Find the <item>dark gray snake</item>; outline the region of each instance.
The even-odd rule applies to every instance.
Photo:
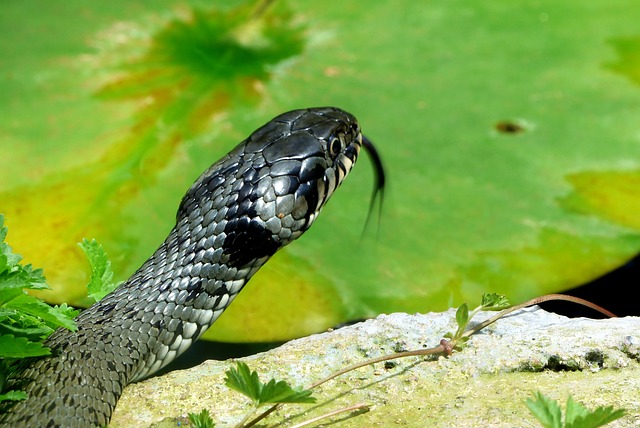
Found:
[[[157,371],[181,354],[208,329],[233,300],[251,277],[277,250],[296,239],[309,228],[326,202],[351,170],[363,144],[371,152],[378,174],[378,184],[373,193],[384,186],[384,175],[380,161],[372,144],[362,137],[358,123],[352,115],[339,109],[328,107],[292,111],[278,116],[259,129],[202,174],[185,194],[178,209],[176,225],[153,255],[124,284],[76,317],[78,332],[58,328],[45,343],[52,349],[52,356],[28,361],[7,384],[10,389],[23,388],[30,398],[16,404],[0,417],[3,426],[46,427],[62,426],[69,427],[106,426],[124,387]]]

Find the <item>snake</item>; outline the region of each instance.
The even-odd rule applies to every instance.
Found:
[[[27,391],[28,399],[17,402],[0,416],[1,425],[15,427],[83,427],[107,425],[125,386],[145,378],[164,367],[191,346],[218,318],[231,303],[249,280],[277,251],[302,235],[314,222],[321,210],[352,169],[363,146],[370,154],[377,175],[372,201],[384,185],[384,171],[376,148],[361,132],[359,124],[353,115],[336,107],[320,107],[289,111],[270,120],[210,167],[193,183],[180,202],[174,226],[164,241],[131,277],[109,294],[80,313],[75,319],[77,331],[58,328],[43,344],[51,349],[51,356],[24,360],[7,382],[8,389],[17,388]]]

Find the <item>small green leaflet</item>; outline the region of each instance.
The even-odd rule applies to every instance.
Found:
[[[18,264],[21,259],[19,255],[12,253],[11,247],[7,244],[4,241],[7,235],[8,231],[7,227],[4,224],[4,216],[0,213],[0,275],[4,275],[6,271],[11,272],[12,268]]]
[[[85,238],[82,242],[78,244],[84,252],[89,262],[91,269],[91,275],[89,283],[87,284],[88,296],[96,301],[98,301],[118,287],[123,282],[113,283],[113,272],[111,267],[111,263],[101,244],[94,239],[90,241]]]
[[[595,428],[603,426],[625,415],[625,409],[614,409],[613,406],[599,407],[592,411],[590,411],[581,404],[573,400],[571,396],[569,396],[566,407],[565,428]]]
[[[77,329],[72,318],[79,312],[69,307],[65,304],[52,307],[45,302],[30,295],[23,293],[17,296],[3,306],[9,309],[13,309],[27,315],[39,318],[49,326],[53,328],[62,327],[72,330]]]
[[[23,400],[27,398],[27,394],[23,391],[18,391],[12,390],[4,394],[0,394],[0,402],[12,400],[10,401],[16,401]]]
[[[534,393],[535,400],[531,399],[526,399],[526,405],[542,425],[546,428],[562,428],[562,420],[561,409],[557,401],[550,399],[539,392]]]
[[[188,416],[189,422],[196,428],[213,428],[215,425],[207,409],[205,407],[199,414],[193,413],[189,413]]]
[[[506,308],[510,306],[510,304],[505,295],[501,294],[493,293],[484,293],[482,296],[482,301],[481,305],[483,310],[501,310]]]
[[[41,300],[26,293],[24,289],[49,289],[41,269],[33,269],[31,265],[21,265],[22,256],[13,253],[11,247],[3,241],[7,235],[7,228],[4,224],[4,216],[0,215],[0,334],[4,336],[7,341],[12,337],[23,336],[29,338],[41,332],[41,340],[58,327],[64,327],[75,331],[75,324],[72,319],[78,312],[66,305],[52,307]]]
[[[557,401],[550,399],[539,392],[535,392],[534,399],[527,399],[526,404],[533,414],[545,428],[595,428],[603,426],[625,415],[625,409],[614,409],[613,406],[599,407],[592,411],[585,408],[582,404],[575,402],[570,395],[567,400],[564,424],[563,422],[561,409]]]
[[[17,315],[17,311],[4,308],[0,308],[0,336],[5,335],[12,335],[16,337],[23,337],[31,341],[40,341],[41,338],[46,337],[54,330],[42,322],[39,318],[30,316],[23,314]]]
[[[457,309],[456,314],[456,321],[457,325],[463,329],[467,324],[469,320],[469,311],[468,306],[465,302]]]
[[[286,381],[277,381],[272,379],[266,384],[260,380],[256,371],[251,371],[245,362],[237,362],[237,368],[232,368],[226,372],[225,385],[231,389],[238,391],[251,399],[257,407],[266,403],[315,403],[316,399],[311,396],[311,391],[307,390],[292,388]]]
[[[29,340],[23,337],[17,337],[9,334],[0,336],[0,358],[21,358],[48,355],[50,354],[50,349],[42,345],[42,343],[29,341]]]
[[[41,269],[33,269],[31,265],[20,265],[19,262],[23,259],[20,255],[13,253],[11,247],[4,241],[8,233],[8,229],[4,224],[4,216],[0,213],[0,294],[0,305],[9,300],[8,293],[12,295],[17,295],[22,293],[15,293],[16,289],[22,290],[26,288],[31,289],[48,289],[45,279]]]

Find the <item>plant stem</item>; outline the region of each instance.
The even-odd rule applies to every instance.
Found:
[[[249,425],[243,425],[256,410],[257,408],[254,403],[253,406],[253,407],[246,412],[241,421],[237,424],[236,425],[237,428],[243,428],[241,427],[251,426]]]
[[[510,307],[501,311],[492,317],[464,332],[463,336],[468,337],[484,328],[508,314],[523,308],[535,305],[549,301],[558,300],[573,302],[590,308],[615,319],[617,316],[611,312],[591,302],[577,297],[560,294],[549,294],[543,296],[537,297],[528,301]]]
[[[357,410],[364,410],[365,412],[369,410],[369,406],[364,403],[357,404],[347,407],[340,409],[335,410],[319,416],[310,419],[295,425],[290,428],[301,428],[309,425],[323,419],[334,416],[341,413],[346,412]]]
[[[401,352],[369,359],[362,362],[356,363],[346,367],[324,378],[309,385],[304,389],[312,389],[341,375],[362,367],[377,363],[405,357],[429,355],[443,353],[445,352],[445,347],[439,345],[432,348]],[[279,408],[282,404],[276,404],[258,416],[253,420],[244,426],[246,428],[252,427],[260,421]]]

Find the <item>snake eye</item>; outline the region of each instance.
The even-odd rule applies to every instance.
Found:
[[[343,149],[343,138],[341,134],[340,137],[333,137],[329,145],[329,152],[332,157],[334,157],[338,155]]]

